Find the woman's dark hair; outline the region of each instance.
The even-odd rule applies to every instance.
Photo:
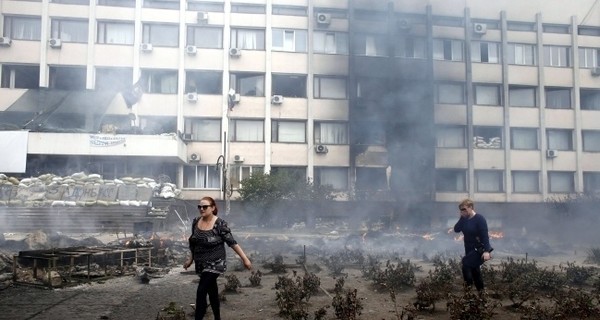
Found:
[[[218,208],[215,201],[212,197],[207,196],[202,198],[201,197],[200,201],[204,200],[209,202],[212,207],[214,207],[213,213],[215,216],[218,215]]]

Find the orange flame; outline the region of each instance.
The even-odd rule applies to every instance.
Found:
[[[427,233],[421,236],[421,237],[426,240],[429,240],[430,241],[435,239],[435,236],[433,234]]]
[[[504,235],[503,231],[489,231],[488,233],[490,238],[495,239],[500,239],[504,237]]]

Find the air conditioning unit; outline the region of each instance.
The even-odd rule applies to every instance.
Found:
[[[150,52],[154,49],[153,48],[152,44],[148,43],[142,43],[140,46],[141,51],[146,52]]]
[[[479,34],[481,35],[486,33],[487,31],[487,25],[483,23],[474,23],[473,26],[473,31],[475,34]]]
[[[398,29],[401,30],[405,31],[410,29],[411,28],[411,24],[409,20],[407,19],[399,19],[396,24]]]
[[[595,77],[596,77],[600,76],[600,67],[596,67],[591,69],[591,75]]]
[[[197,47],[193,45],[190,45],[186,46],[186,53],[190,55],[195,55],[197,52]]]
[[[193,153],[191,154],[190,154],[189,158],[189,162],[199,162],[200,160],[200,156],[198,154],[194,153]]]
[[[235,93],[234,95],[233,93],[232,101],[235,103],[239,103],[241,100],[241,95],[239,93]]]
[[[234,158],[234,162],[239,163],[244,162],[244,157],[243,157],[239,155],[235,155]]]
[[[49,42],[49,46],[52,48],[61,48],[62,44],[62,43],[61,39],[54,38],[50,38],[48,42]]]
[[[190,133],[183,133],[182,136],[182,140],[187,142],[188,141],[192,141],[192,134]]]
[[[195,92],[190,92],[185,94],[186,96],[186,100],[189,102],[197,102],[198,98],[197,93]]]
[[[330,24],[331,22],[331,15],[326,13],[317,13],[316,20],[318,25],[320,25],[325,26]]]
[[[237,48],[230,48],[229,51],[229,55],[233,57],[237,57],[241,56],[241,49]]]
[[[0,37],[0,46],[10,46],[12,41],[9,37]]]
[[[319,144],[321,145],[316,145],[315,148],[316,153],[324,154],[328,152],[328,148],[324,145]]]
[[[546,153],[546,157],[549,158],[556,158],[558,155],[558,150],[547,150]]]
[[[271,103],[277,105],[279,105],[283,103],[284,97],[281,95],[273,95],[271,99]]]
[[[197,12],[197,22],[200,23],[207,23],[209,18],[209,16],[208,12]]]

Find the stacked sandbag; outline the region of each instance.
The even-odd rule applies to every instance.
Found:
[[[502,146],[502,141],[500,137],[493,137],[488,140],[485,138],[481,136],[474,136],[473,139],[473,143],[475,148],[492,149],[500,149]]]
[[[33,207],[56,206],[113,206],[117,205],[126,206],[148,206],[151,197],[173,198],[178,197],[182,194],[173,183],[159,183],[151,178],[123,177],[119,179],[105,179],[99,174],[86,174],[81,171],[68,176],[62,177],[51,174],[44,174],[37,177],[24,178],[20,180],[14,177],[9,177],[4,174],[0,174],[0,206],[20,206]]]

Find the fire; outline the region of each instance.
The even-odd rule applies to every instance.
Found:
[[[426,240],[429,240],[430,241],[435,239],[435,236],[433,234],[427,233],[421,236],[421,237]]]
[[[488,233],[490,238],[495,239],[500,239],[504,237],[504,235],[503,231],[489,231]]]
[[[454,237],[455,242],[456,241],[462,241],[464,238],[465,237],[461,234],[460,234]]]

